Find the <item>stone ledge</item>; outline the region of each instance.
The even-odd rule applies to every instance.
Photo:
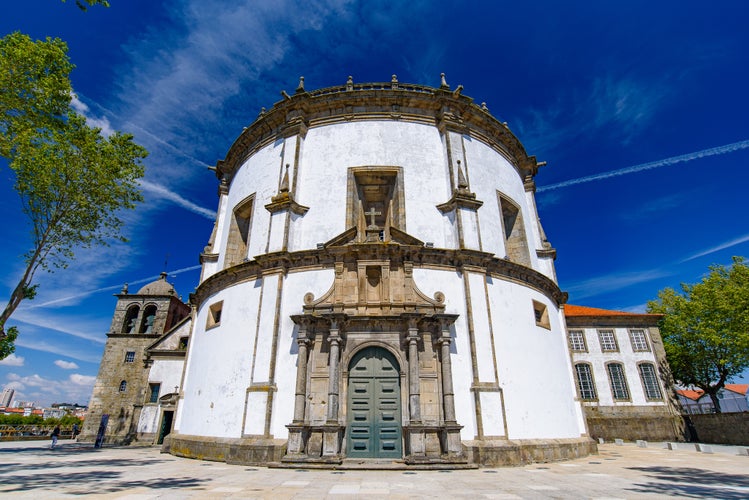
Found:
[[[553,439],[476,441],[464,441],[463,445],[470,462],[484,466],[512,466],[575,459],[598,453],[598,448],[595,441],[586,437],[581,438]]]
[[[176,456],[205,460],[220,461],[232,464],[255,465],[265,465],[271,462],[279,462],[286,452],[286,440],[282,440],[267,438],[224,438],[171,434],[169,442],[169,453]]]

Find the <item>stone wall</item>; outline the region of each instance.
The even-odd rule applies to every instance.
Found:
[[[656,407],[585,407],[585,412],[589,435],[594,439],[602,438],[607,441],[618,439],[629,441],[641,440],[652,441],[683,441],[683,423],[680,416],[671,414],[664,409]]]
[[[687,415],[683,416],[687,430],[686,438],[690,441],[697,441],[705,443],[733,445],[749,445],[749,412],[744,412],[740,413],[704,414]]]

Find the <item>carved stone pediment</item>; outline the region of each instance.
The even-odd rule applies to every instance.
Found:
[[[403,253],[395,251],[398,247],[423,246],[423,242],[398,229],[391,228],[391,240],[387,242],[363,243],[357,241],[357,230],[355,226],[324,244],[325,249],[336,254],[335,271],[335,279],[330,289],[321,297],[316,299],[312,293],[305,294],[303,310],[307,314],[339,313],[362,316],[391,316],[405,313],[440,314],[445,313],[444,294],[438,291],[432,299],[418,288],[413,277],[413,262],[409,261]]]

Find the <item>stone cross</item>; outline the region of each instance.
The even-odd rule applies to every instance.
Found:
[[[365,217],[366,216],[370,216],[371,220],[370,227],[376,227],[375,220],[375,216],[382,215],[382,213],[377,211],[376,211],[374,207],[372,207],[369,212],[364,212]]]

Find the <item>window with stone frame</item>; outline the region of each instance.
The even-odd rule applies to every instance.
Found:
[[[127,386],[127,382],[126,380],[122,380],[120,383],[119,388],[119,392],[126,392]]]
[[[160,389],[160,383],[150,383],[149,386],[149,403],[157,403],[158,401]]]
[[[638,352],[643,352],[650,351],[646,333],[644,329],[630,329],[629,333],[631,344],[633,351]]]
[[[570,350],[576,352],[587,352],[587,347],[585,341],[584,330],[568,330],[568,339]]]
[[[208,309],[208,314],[206,322],[206,329],[214,328],[219,326],[221,322],[223,303],[223,301],[220,301],[210,305]]]
[[[576,379],[580,397],[583,400],[596,400],[597,398],[591,367],[588,363],[579,363],[575,365]]]
[[[607,329],[605,330],[598,330],[599,340],[602,353],[603,352],[615,352],[619,350],[617,344],[614,330]]]
[[[530,266],[531,262],[528,242],[523,221],[522,212],[519,207],[509,198],[498,192],[497,194],[500,210],[506,255],[509,260],[525,266]]]
[[[125,363],[130,363],[134,362],[135,356],[135,351],[126,351],[125,359]]]
[[[638,363],[638,368],[645,393],[647,399],[652,400],[658,400],[662,399],[662,394],[658,380],[656,368],[652,363]]]
[[[228,233],[226,251],[224,259],[224,267],[227,268],[244,262],[247,258],[248,248],[255,195],[254,193],[238,204],[233,211]]]
[[[540,302],[533,300],[532,302],[533,304],[534,314],[536,325],[542,327],[546,329],[551,329],[548,311],[546,305]]]
[[[606,365],[609,378],[612,394],[614,400],[629,400],[630,398],[623,364],[618,363],[610,363]]]
[[[405,232],[405,216],[403,178],[402,167],[371,166],[369,167],[352,167],[348,169],[347,192],[347,228],[356,227],[358,241],[366,241],[368,233],[374,236],[381,241],[389,241],[391,237],[391,227]]]

